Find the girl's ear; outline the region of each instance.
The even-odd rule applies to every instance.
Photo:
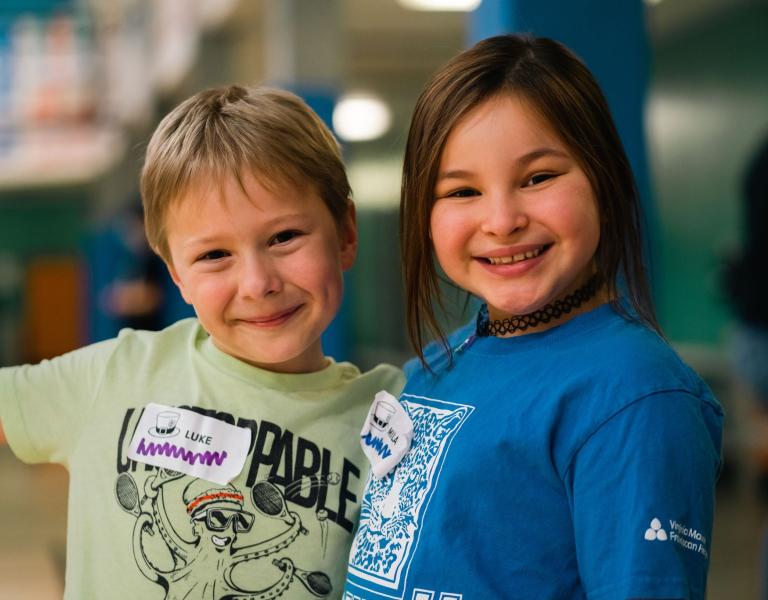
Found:
[[[339,227],[339,231],[341,250],[341,264],[343,272],[349,270],[354,264],[356,257],[358,246],[358,237],[356,221],[356,211],[355,206],[351,199],[348,198],[346,214],[342,222]]]

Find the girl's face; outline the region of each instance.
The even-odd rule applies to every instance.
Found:
[[[515,96],[504,95],[491,98],[475,108],[459,121],[449,135],[440,163],[430,224],[433,246],[440,265],[453,282],[487,302],[491,320],[532,312],[580,287],[593,272],[592,260],[599,242],[600,228],[597,204],[590,182],[574,156],[551,127],[523,100]]]

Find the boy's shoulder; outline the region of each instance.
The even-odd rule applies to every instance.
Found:
[[[387,363],[380,363],[367,370],[362,371],[353,363],[344,361],[339,363],[333,362],[332,367],[329,371],[325,386],[328,390],[333,389],[340,391],[344,390],[355,395],[360,394],[372,397],[376,392],[385,390],[397,396],[402,390],[406,381],[402,369]]]
[[[115,345],[113,356],[117,361],[126,364],[151,364],[156,369],[161,369],[163,365],[179,368],[185,364],[189,366],[207,364],[215,370],[230,374],[253,385],[259,385],[281,389],[285,386],[289,389],[319,389],[353,385],[399,392],[404,382],[402,370],[390,364],[381,363],[363,372],[351,362],[334,362],[332,368],[323,373],[307,374],[286,378],[284,374],[256,368],[216,348],[210,343],[208,334],[195,317],[181,320],[160,331],[149,331],[125,329],[113,341]]]
[[[153,331],[126,329],[121,330],[116,337],[94,342],[53,358],[43,360],[39,363],[3,368],[3,372],[10,378],[14,373],[23,371],[31,376],[37,373],[49,373],[53,376],[74,376],[79,373],[84,378],[100,378],[105,370],[117,365],[121,369],[131,369],[141,362],[145,362],[150,355],[155,357],[162,356],[171,357],[179,354],[185,346],[193,347],[197,338],[204,333],[196,318],[189,318],[178,322],[160,331]]]
[[[200,339],[207,335],[195,317],[181,320],[161,330],[154,331],[123,328],[116,337],[76,350],[71,354],[81,360],[93,360],[111,373],[124,373],[133,369],[144,372],[147,367],[152,366],[155,370],[171,364],[179,365],[194,353]]]
[[[115,338],[121,343],[157,344],[180,343],[184,343],[188,342],[191,336],[193,339],[203,331],[201,325],[196,317],[188,317],[180,320],[160,330],[153,331],[127,328],[121,330]]]
[[[114,352],[120,354],[138,352],[145,353],[149,351],[160,353],[172,351],[178,351],[184,348],[193,347],[200,338],[207,335],[198,321],[195,317],[190,317],[178,321],[161,330],[154,331],[123,328],[113,340]]]
[[[393,393],[398,392],[402,389],[405,379],[403,371],[399,368],[387,363],[380,363],[367,371],[360,373],[361,377],[381,386],[381,389],[386,389]]]

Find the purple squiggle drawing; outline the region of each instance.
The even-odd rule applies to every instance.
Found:
[[[159,454],[174,458],[179,458],[192,466],[197,462],[210,466],[215,462],[217,466],[221,466],[227,455],[227,451],[217,452],[212,452],[206,451],[202,453],[189,451],[185,448],[166,442],[162,444],[151,442],[145,444],[145,438],[142,438],[135,453],[146,456],[154,456]]]

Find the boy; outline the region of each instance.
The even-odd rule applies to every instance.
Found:
[[[11,448],[25,462],[62,462],[70,472],[66,598],[194,599],[339,597],[366,465],[356,434],[375,393],[384,388],[397,393],[402,383],[399,370],[382,365],[363,375],[350,363],[336,363],[323,355],[320,337],[338,310],[342,293],[342,272],[353,265],[357,244],[354,208],[337,143],[318,117],[298,98],[284,91],[235,87],[200,92],[180,105],[161,122],[149,143],[141,181],[148,241],[167,265],[185,300],[198,314],[157,333],[124,330],[118,337],[37,365],[0,370],[0,414]]]

